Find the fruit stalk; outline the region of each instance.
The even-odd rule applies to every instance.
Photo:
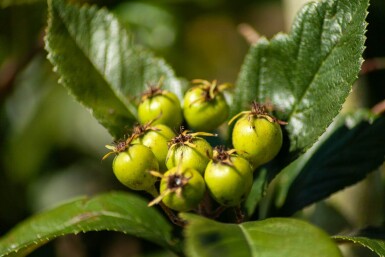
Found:
[[[162,209],[168,217],[170,221],[174,224],[178,226],[183,227],[186,225],[186,222],[180,218],[169,208],[162,202],[159,203],[159,204]],[[154,186],[147,190],[147,194],[148,193],[155,198],[156,198],[160,195],[159,194],[156,189],[155,186]]]

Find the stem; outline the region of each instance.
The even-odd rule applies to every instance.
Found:
[[[203,199],[199,205],[198,208],[198,212],[200,215],[207,216],[211,216],[211,200],[210,196],[207,191],[206,191]]]
[[[238,27],[238,31],[245,39],[250,45],[252,45],[256,44],[259,40],[261,36],[259,34],[251,25],[245,23],[241,23]]]
[[[222,212],[226,210],[227,207],[223,206],[219,206],[211,215],[212,218],[215,219],[220,216]]]
[[[378,103],[374,106],[371,108],[373,109],[371,109],[374,114],[379,115],[380,115],[385,112],[385,100],[382,101]]]
[[[238,224],[243,222],[245,218],[245,216],[242,210],[241,209],[241,208],[238,204],[238,206],[234,208],[235,213],[236,217],[236,221]]]
[[[159,204],[162,209],[166,214],[170,220],[170,221],[176,225],[183,227],[186,225],[186,222],[181,219],[175,215],[173,211],[169,208],[162,202],[159,202]],[[156,189],[155,186],[153,186],[147,190],[145,191],[148,193],[154,197],[154,198],[158,198],[159,196],[159,194]]]
[[[175,213],[162,202],[159,203],[160,206],[167,215],[169,217],[170,221],[174,223],[176,225],[181,226],[179,227],[184,227],[186,224],[186,222],[174,214]]]
[[[362,65],[361,67],[361,71],[360,73],[364,75],[365,74],[367,74],[371,72],[383,69],[385,69],[385,58],[383,57],[376,57],[378,58],[373,58],[365,60]]]

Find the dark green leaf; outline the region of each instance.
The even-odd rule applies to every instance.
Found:
[[[40,246],[57,237],[67,234],[77,233],[90,231],[109,230],[117,231],[129,234],[149,240],[167,248],[176,250],[177,246],[171,235],[172,231],[172,226],[166,221],[164,217],[153,208],[147,207],[147,202],[137,196],[125,193],[116,193],[106,193],[90,199],[85,198],[81,198],[36,215],[30,218],[17,226],[0,239],[0,256],[18,256],[27,254]]]
[[[323,199],[335,192],[355,183],[363,179],[366,175],[374,170],[384,162],[385,150],[384,144],[385,140],[385,117],[380,117],[372,123],[365,121],[361,122],[351,129],[344,125],[339,128],[323,143],[306,164],[290,186],[285,202],[280,211],[280,215],[290,215],[308,205],[315,202]]]
[[[327,130],[311,148],[305,154],[301,155],[298,159],[291,163],[282,170],[276,179],[277,181],[277,187],[275,204],[277,208],[281,208],[284,203],[289,189],[292,183],[304,167],[309,160],[324,142],[334,133],[342,126],[347,125],[351,128],[364,121],[373,122],[376,118],[374,114],[369,110],[365,109],[360,109],[352,113],[346,114],[342,114],[336,117],[333,123],[329,126]]]
[[[224,224],[198,216],[190,214],[183,214],[182,217],[188,220],[188,224],[186,230],[186,247],[187,255],[193,257],[213,257],[217,256],[224,257],[230,256],[245,257],[255,256],[262,257],[285,256],[286,257],[311,256],[327,257],[341,256],[337,246],[329,237],[326,233],[306,222],[294,219],[276,218],[268,219],[261,221],[243,223],[238,225],[234,224]]]
[[[157,84],[162,77],[164,88],[172,91],[178,95],[182,96],[182,85],[168,65],[161,59],[154,57],[152,53],[133,45],[127,32],[114,16],[104,9],[100,10],[92,6],[79,7],[75,5],[67,4],[62,0],[49,0],[49,19],[46,40],[46,48],[49,53],[48,57],[54,66],[55,71],[60,75],[60,81],[76,98],[80,102],[89,109],[98,121],[115,137],[121,137],[127,129],[136,119],[136,102],[142,91],[150,84]]]
[[[339,243],[353,243],[358,244],[369,249],[377,254],[381,257],[385,257],[385,242],[384,240],[376,239],[372,239],[365,237],[345,236],[334,236],[333,238]]]
[[[360,109],[353,113],[347,114],[342,114],[336,117],[336,118],[326,131],[312,147],[297,159],[284,168],[275,179],[275,188],[273,188],[271,194],[274,194],[274,199],[268,203],[270,210],[267,211],[272,213],[268,214],[268,216],[272,215],[274,216],[279,214],[274,213],[276,210],[281,208],[284,203],[289,189],[291,185],[295,179],[310,159],[323,143],[338,129],[345,124],[351,128],[364,121],[374,121],[376,117],[370,110],[364,109]]]
[[[232,110],[232,115],[247,108],[251,101],[270,102],[276,107],[278,117],[288,122],[287,129],[290,141],[290,153],[297,153],[302,152],[311,146],[325,130],[340,110],[342,105],[351,89],[352,84],[356,80],[362,60],[361,56],[364,48],[365,19],[369,0],[326,0],[307,4],[299,13],[295,20],[289,35],[279,34],[270,41],[262,39],[250,49],[238,79]]]

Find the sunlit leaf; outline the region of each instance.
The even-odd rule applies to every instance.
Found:
[[[82,7],[66,3],[62,0],[49,0],[49,17],[47,35],[45,41],[49,59],[54,66],[54,70],[60,75],[60,82],[74,95],[76,99],[89,109],[97,120],[115,137],[121,137],[136,120],[136,105],[143,90],[147,89],[149,84],[155,85],[162,79],[164,89],[168,89],[180,96],[182,95],[182,84],[175,76],[171,68],[161,59],[155,57],[152,53],[133,44],[129,34],[114,16],[106,10],[86,5]]]
[[[224,224],[198,216],[190,214],[183,214],[183,217],[189,222],[185,232],[186,238],[186,247],[187,255],[191,257],[231,257],[235,256],[240,257],[273,257],[277,256],[294,257],[302,256],[325,257],[340,257],[341,255],[337,246],[326,233],[310,224],[296,219],[275,218],[252,222],[248,222],[240,224]]]

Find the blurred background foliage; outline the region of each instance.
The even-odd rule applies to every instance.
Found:
[[[111,159],[101,162],[101,158],[106,152],[104,145],[110,143],[112,139],[103,127],[57,83],[58,76],[52,72],[52,67],[46,58],[43,41],[47,13],[46,2],[42,0],[15,1],[21,4],[15,5],[9,0],[0,0],[0,56],[0,236],[22,220],[32,214],[75,196],[96,194],[100,192],[122,188],[113,177],[111,170]],[[286,32],[301,1],[293,0],[244,0],[236,1],[214,0],[153,0],[141,1],[119,0],[70,0],[73,2],[95,4],[109,8],[135,36],[135,41],[151,49],[159,56],[163,57],[175,70],[177,75],[189,79],[201,78],[210,80],[217,79],[221,82],[235,82],[238,73],[249,45],[242,33],[242,24],[247,24],[263,35],[269,38],[281,31]],[[385,217],[384,168],[371,174],[365,181],[305,210],[296,215],[310,220],[333,234],[347,229],[382,225]],[[345,107],[345,111],[351,111],[361,107],[371,108],[385,99],[385,2],[381,0],[372,0],[369,10],[367,40],[362,73]],[[169,256],[169,254],[156,252],[157,248],[147,242],[143,243],[134,238],[111,232],[64,237],[37,251],[33,255],[39,256],[55,254],[59,256],[143,256]],[[351,256],[364,256],[357,252],[350,252]]]

